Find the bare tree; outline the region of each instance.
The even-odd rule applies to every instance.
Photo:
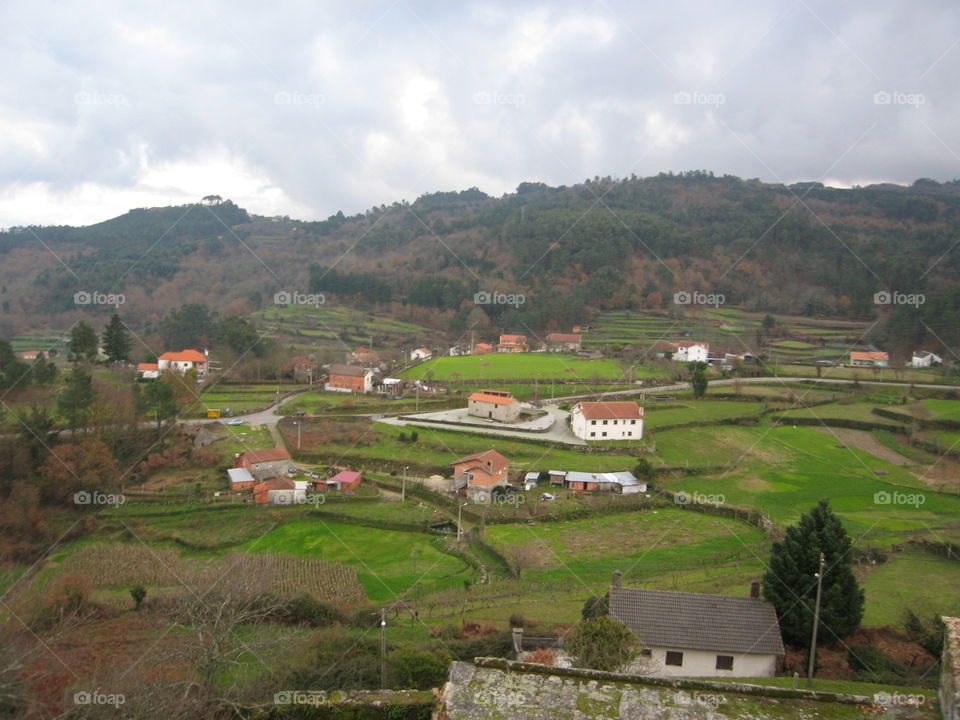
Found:
[[[537,554],[534,548],[528,545],[516,545],[505,548],[505,556],[510,571],[517,579],[521,578],[523,570],[536,564],[537,562]]]

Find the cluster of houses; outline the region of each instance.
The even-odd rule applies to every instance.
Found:
[[[583,335],[579,332],[564,333],[558,332],[552,332],[547,335],[544,340],[538,343],[529,341],[527,335],[517,334],[501,334],[496,343],[479,342],[468,345],[455,345],[449,348],[448,353],[451,357],[500,353],[555,352],[567,352],[578,353],[582,351],[583,343]],[[415,361],[430,360],[434,356],[428,348],[420,348],[410,353],[410,360]]]
[[[142,379],[154,379],[159,377],[162,372],[171,371],[183,374],[190,370],[196,370],[198,380],[204,379],[209,370],[209,354],[206,350],[202,352],[194,349],[188,349],[180,351],[168,351],[159,356],[156,363],[138,363],[137,368],[138,376]]]
[[[884,368],[890,366],[889,353],[880,351],[850,351],[849,365],[853,367],[869,367]],[[905,363],[907,367],[916,368],[925,368],[940,365],[943,361],[941,357],[929,351],[918,350],[913,352],[910,360]]]
[[[349,492],[357,489],[363,480],[361,472],[344,470],[327,479],[312,478],[304,480],[295,480],[289,477],[295,470],[288,452],[283,448],[273,448],[250,450],[234,455],[234,467],[227,470],[231,491],[238,493],[250,493],[255,504],[288,505],[302,504],[307,502],[308,493],[325,492]]]

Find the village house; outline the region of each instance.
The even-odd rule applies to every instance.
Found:
[[[448,356],[453,357],[457,357],[462,356],[470,354],[467,349],[460,345],[455,345],[450,347],[448,352]]]
[[[497,347],[497,352],[504,353],[523,353],[528,351],[527,339],[525,335],[507,334],[503,334],[499,336],[499,341]]]
[[[207,372],[208,366],[208,358],[206,354],[193,349],[189,349],[178,352],[166,352],[159,356],[158,361],[158,369],[160,373],[170,370],[175,371],[181,374],[191,369],[196,370],[198,379],[203,379]]]
[[[246,467],[235,467],[227,470],[231,490],[237,492],[250,490],[257,484],[257,480]]]
[[[596,491],[619,492],[623,494],[637,494],[646,492],[647,485],[636,478],[632,473],[627,471],[598,473],[571,471],[565,474],[564,481],[565,487],[571,490],[592,492]]]
[[[888,367],[889,361],[888,353],[876,351],[851,351],[850,356],[850,365],[857,367]]]
[[[571,429],[578,438],[589,441],[614,440],[638,440],[642,438],[644,410],[635,402],[627,401],[617,402],[582,402],[575,405],[570,412]]]
[[[355,471],[351,471],[343,470],[322,483],[318,489],[346,492],[354,491],[358,488],[362,480],[362,473]]]
[[[549,333],[546,339],[546,347],[547,351],[560,352],[566,351],[571,352],[579,352],[582,345],[582,337],[580,334],[566,333]]]
[[[914,351],[910,362],[908,366],[915,368],[924,368],[942,364],[942,358],[934,353],[927,351]]]
[[[306,503],[307,481],[295,481],[285,477],[277,477],[260,483],[255,486],[253,491],[254,503],[259,504],[287,505],[302,504]]]
[[[159,377],[160,372],[158,363],[139,363],[137,366],[137,372],[139,377],[143,379],[155,379]]]
[[[779,659],[785,652],[775,611],[772,604],[759,597],[759,583],[752,583],[749,597],[726,596],[621,587],[622,574],[615,570],[609,594],[609,615],[626,625],[639,636],[642,653],[626,671],[661,677],[774,677]]]
[[[431,350],[422,347],[412,351],[410,354],[410,360],[417,362],[429,360],[433,357]]]
[[[328,370],[328,378],[324,388],[329,391],[350,392],[363,394],[373,391],[373,371],[357,365],[342,365],[336,364],[330,366]]]
[[[470,395],[468,399],[468,415],[475,417],[509,423],[515,422],[520,418],[521,404],[510,392],[493,390],[481,390]]]
[[[358,347],[348,353],[346,359],[348,363],[356,363],[365,366],[378,366],[381,360],[379,353],[369,348]]]
[[[275,477],[285,476],[291,464],[291,457],[285,449],[280,447],[276,448],[249,450],[234,456],[234,468],[245,468],[259,481]]]
[[[466,488],[467,498],[473,502],[489,502],[492,488],[507,484],[509,473],[509,460],[493,449],[487,451],[462,458],[453,463],[454,487],[455,491]]]
[[[708,361],[710,344],[706,342],[690,341],[682,341],[675,343],[671,343],[672,348],[672,360],[676,362],[702,362],[706,363]]]
[[[319,378],[318,366],[311,358],[305,357],[295,357],[292,361],[289,367],[288,373],[296,383],[308,383]]]
[[[490,354],[496,351],[495,350],[494,346],[488,343],[481,342],[476,344],[473,348],[472,353],[474,355],[479,355]]]

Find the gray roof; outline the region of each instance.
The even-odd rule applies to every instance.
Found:
[[[255,478],[251,474],[247,468],[229,468],[227,471],[231,483],[240,482],[255,482]]]
[[[360,366],[350,365],[334,364],[329,367],[328,374],[346,375],[347,376],[360,377],[365,375],[367,371],[364,367]]]
[[[784,649],[774,608],[768,601],[759,598],[712,595],[621,587],[610,589],[610,614],[639,634],[641,643],[646,647],[686,649],[748,654],[767,654],[784,655]]]
[[[622,486],[633,486],[641,484],[632,473],[626,471],[620,472],[592,473],[573,471],[566,472],[566,482],[573,482],[604,483],[616,483]]]

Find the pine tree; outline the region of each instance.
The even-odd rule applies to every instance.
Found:
[[[696,399],[700,399],[704,397],[707,388],[708,382],[703,363],[698,362],[694,371],[691,377],[691,383],[693,394]]]
[[[92,377],[88,371],[81,367],[74,367],[70,374],[65,380],[65,386],[59,395],[57,400],[59,412],[66,418],[71,429],[85,428],[91,412],[93,403],[96,397],[96,391],[93,386]]]
[[[851,569],[851,541],[837,516],[831,511],[827,500],[822,500],[786,532],[784,540],[773,545],[768,570],[763,579],[763,595],[775,606],[784,642],[796,646],[806,646],[811,639],[820,552],[825,558],[820,617],[820,636],[825,643],[848,637],[858,629],[864,611],[864,594]]]
[[[130,342],[128,331],[117,314],[114,314],[104,330],[103,335],[103,340],[104,352],[111,362],[125,362],[129,360]]]
[[[94,328],[84,321],[79,321],[72,329],[70,335],[69,349],[73,356],[74,362],[78,362],[82,358],[92,362],[97,357],[98,343],[98,338]]]

